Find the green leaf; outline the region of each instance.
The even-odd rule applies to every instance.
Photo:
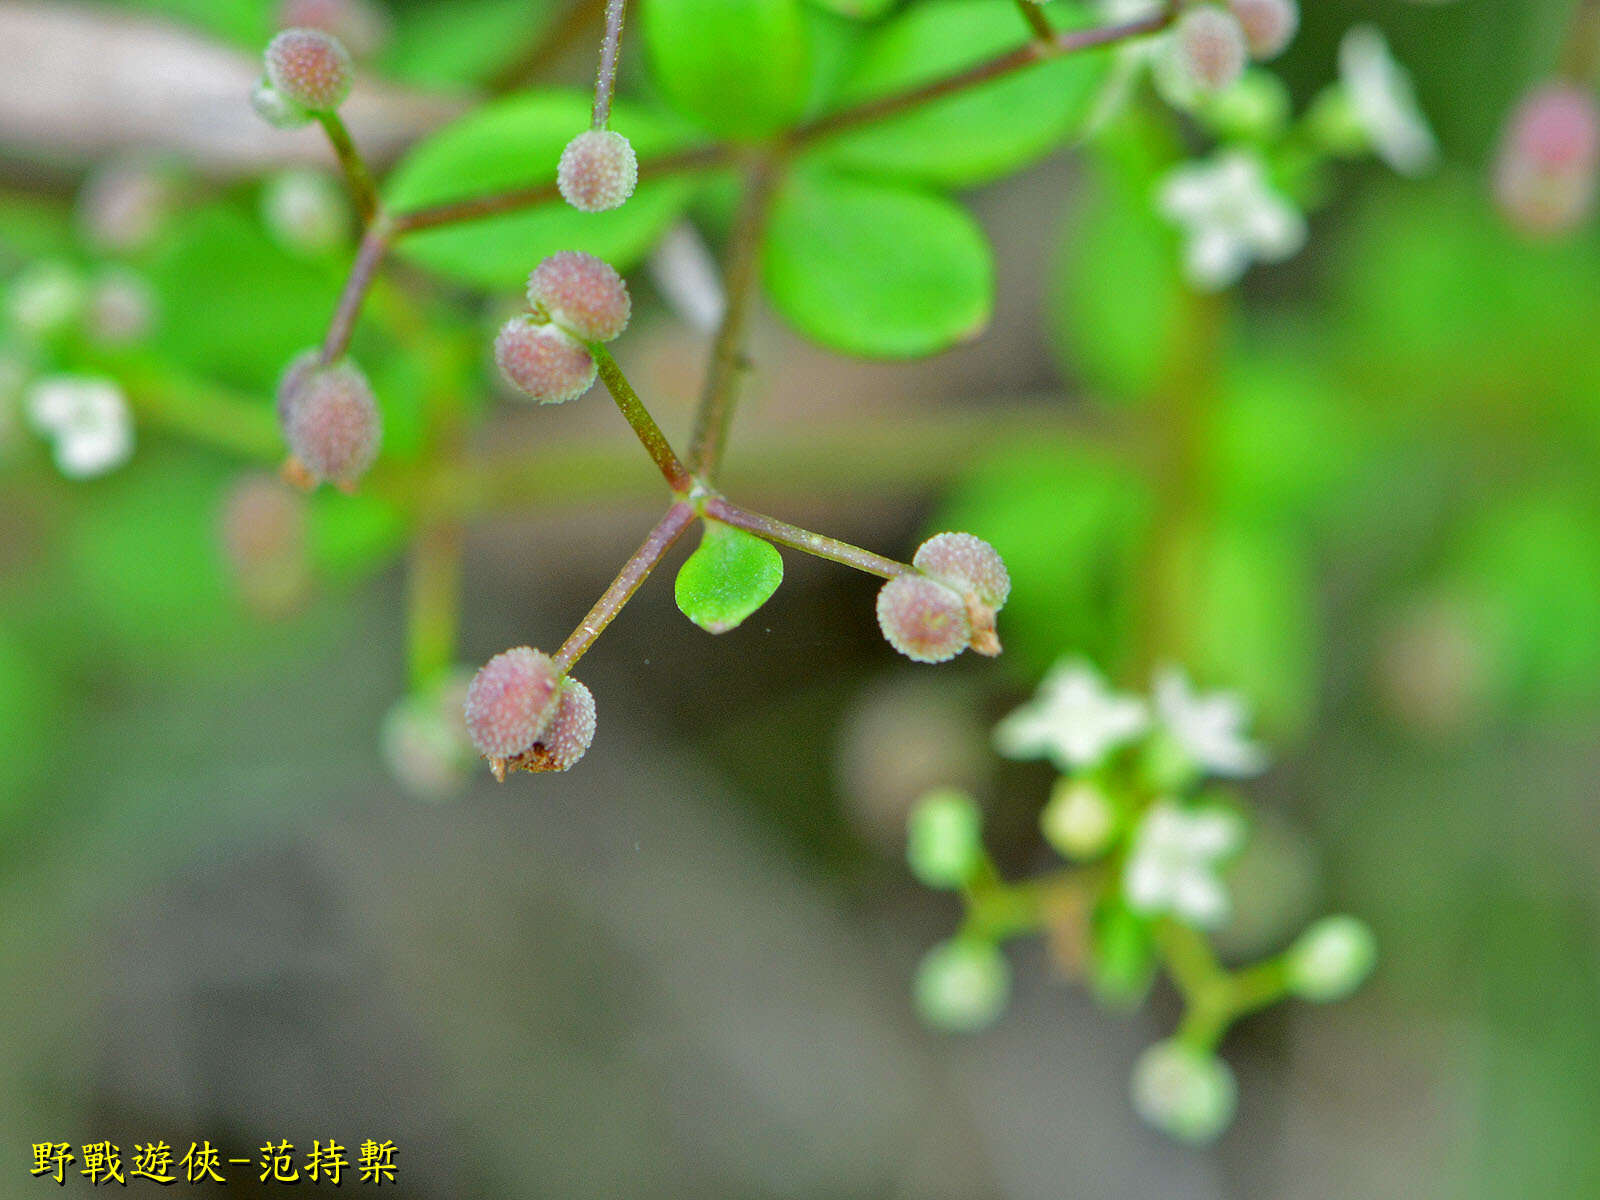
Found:
[[[708,519],[704,523],[701,543],[680,568],[675,584],[675,596],[678,607],[691,621],[712,634],[723,633],[737,627],[771,597],[783,579],[783,564],[779,552],[769,542],[736,528]]]
[[[556,0],[451,0],[447,3],[401,6],[394,10],[395,27],[393,42],[383,56],[384,74],[425,87],[440,87],[482,81],[511,64],[531,46],[558,11]]]
[[[991,82],[829,139],[822,152],[829,161],[872,172],[894,174],[942,186],[965,186],[1001,177],[1042,156],[1083,129],[1110,66],[1110,55],[1102,50],[1067,55],[1044,64],[1026,67]],[[930,0],[914,5],[875,34],[839,94],[838,106],[847,107],[940,79],[1025,44],[1031,35],[1011,0]],[[1057,24],[1085,25],[1083,8],[1074,4],[1055,4],[1049,10]]]
[[[662,93],[685,116],[712,133],[739,140],[756,140],[794,123],[804,109],[809,79],[811,46],[800,0],[648,0],[641,13],[644,37]]]
[[[774,206],[763,261],[764,282],[777,309],[801,332],[834,349],[873,357],[908,358],[932,353],[981,334],[992,313],[994,282],[990,250],[981,230],[963,208],[947,199],[912,188],[807,171],[788,180]]]
[[[637,261],[686,205],[694,184],[676,177],[643,183],[623,207],[599,214],[582,213],[558,199],[511,213],[411,234],[400,242],[399,253],[420,264],[467,283],[488,288],[519,287],[540,259],[560,250],[576,249],[598,255],[622,271]],[[515,96],[484,106],[417,145],[397,169],[386,187],[386,204],[397,212],[481,194],[553,183],[561,152],[573,136],[589,127],[591,100],[585,93],[548,91]],[[612,126],[628,137],[641,158],[680,147],[686,140],[680,128],[668,119],[619,101],[614,107]]]
[[[813,4],[819,8],[846,17],[861,20],[870,20],[881,16],[893,6],[895,0],[812,0]]]

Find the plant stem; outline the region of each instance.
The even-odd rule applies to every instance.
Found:
[[[341,357],[348,347],[358,313],[389,245],[391,234],[390,223],[380,215],[368,228],[363,237],[337,305],[322,347],[321,362],[326,365]]]
[[[607,0],[605,19],[606,23],[594,96],[592,126],[596,130],[604,130],[608,127],[620,48],[620,41],[626,0]]]
[[[834,134],[891,117],[912,108],[986,83],[1025,68],[1073,53],[1089,50],[1159,31],[1172,22],[1175,6],[1170,4],[1160,12],[1135,21],[1081,30],[1051,32],[1048,37],[1032,38],[1026,45],[954,74],[815,119],[791,131],[788,140],[791,145],[804,145]]]
[[[757,272],[760,244],[783,165],[777,156],[762,157],[751,167],[727,249],[724,276],[726,307],[712,347],[697,412],[689,453],[690,469],[703,478],[713,478],[720,463],[736,399],[735,392],[742,366],[742,343]]]
[[[1153,933],[1161,958],[1185,999],[1193,1004],[1217,992],[1226,985],[1227,977],[1210,946],[1201,934],[1169,918],[1164,918],[1153,923]]]
[[[675,493],[686,495],[692,484],[691,476],[605,346],[601,344],[591,344],[589,349],[596,363],[599,374],[623,415]]]
[[[1036,0],[1015,0],[1020,14],[1037,38],[1041,40],[1050,40],[1053,36],[1054,32]]]
[[[408,647],[410,684],[414,689],[427,685],[454,662],[460,603],[461,575],[460,527],[451,522],[438,522],[423,526],[413,540],[408,581]]]
[[[456,224],[495,216],[560,199],[553,176],[548,182],[527,187],[483,194],[427,206],[396,214],[391,219],[396,236],[444,225]],[[731,160],[731,149],[719,144],[710,144],[690,148],[641,162],[638,175],[641,181],[670,174],[724,165]]]
[[[378,199],[375,184],[347,128],[335,110],[317,113],[318,119],[330,140],[357,208],[363,227],[370,226],[378,211]]]
[[[640,547],[624,565],[617,577],[553,657],[558,671],[566,672],[575,664],[616,616],[695,517],[694,507],[686,501],[678,501],[669,508]]]
[[[756,513],[733,504],[719,496],[711,496],[703,502],[704,515],[755,534],[768,540],[887,579],[916,573],[915,568],[827,536],[806,530],[766,515]]]

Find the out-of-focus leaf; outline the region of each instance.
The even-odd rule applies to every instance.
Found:
[[[681,566],[675,582],[675,599],[680,610],[695,624],[717,635],[737,627],[771,597],[783,580],[783,565],[780,553],[769,542],[721,522],[705,520],[700,545]]]
[[[420,264],[467,283],[490,288],[519,288],[535,264],[553,252],[575,249],[593,253],[623,270],[635,263],[686,205],[692,182],[678,177],[643,183],[623,207],[604,213],[583,213],[559,200],[506,214],[407,235],[399,252]],[[589,127],[591,101],[587,95],[566,91],[523,94],[484,106],[416,146],[385,186],[388,204],[398,212],[496,191],[553,184],[561,152],[573,136]],[[671,121],[619,101],[613,109],[613,128],[627,135],[642,158],[684,145],[683,132]]]
[[[1256,521],[1227,516],[1192,524],[1175,539],[1175,554],[1159,602],[1168,607],[1165,623],[1179,641],[1168,648],[1203,686],[1238,690],[1258,715],[1261,728],[1271,735],[1285,736],[1302,732],[1310,718],[1315,697],[1318,620],[1313,572],[1308,552],[1292,532],[1270,519]]]
[[[893,6],[895,0],[812,0],[813,4],[822,9],[853,19],[870,20],[881,16]]]
[[[1081,130],[1108,71],[1110,59],[1105,52],[1070,55],[1019,71],[992,82],[828,139],[817,153],[831,162],[866,171],[892,174],[942,186],[967,186],[1000,177],[1041,156]],[[911,89],[1026,44],[1031,34],[1010,0],[922,0],[874,33],[836,97],[840,108]],[[1052,4],[1048,14],[1059,24],[1083,24],[1086,14],[1078,5]]]
[[[167,16],[245,46],[262,49],[276,27],[274,16],[277,6],[276,0],[115,0],[122,7]]]
[[[709,131],[733,139],[757,139],[790,125],[801,115],[807,96],[810,62],[808,29],[799,0],[647,0],[641,11],[641,26],[656,78],[664,95],[681,113]]]
[[[310,543],[312,560],[319,576],[338,582],[354,581],[369,575],[400,550],[405,543],[407,528],[403,515],[390,503],[365,491],[348,496],[329,488],[321,488],[311,504]]]
[[[480,82],[511,63],[537,41],[540,31],[563,6],[555,0],[450,0],[446,3],[408,5],[394,9],[394,38],[382,59],[385,73],[420,86],[437,87]]]
[[[57,675],[48,670],[31,651],[27,643],[10,629],[0,624],[0,728],[5,731],[8,752],[0,755],[0,825],[12,815],[12,806],[22,798],[24,783],[46,764],[48,755],[39,751],[48,744],[59,717],[61,698]]]
[[[1464,531],[1451,568],[1463,579],[1462,589],[1489,599],[1507,643],[1503,648],[1511,681],[1527,700],[1545,704],[1591,699],[1600,694],[1600,518],[1592,503],[1555,489],[1505,503],[1488,511]]]
[[[778,310],[803,333],[834,349],[873,357],[904,358],[932,353],[980,334],[993,309],[993,264],[985,237],[966,211],[950,200],[915,189],[808,170],[788,179],[774,206],[763,261],[764,282]]]
[[[1041,437],[995,450],[970,470],[940,510],[935,527],[973,530],[995,547],[1007,565],[1013,588],[999,623],[1007,661],[1031,678],[1066,651],[1084,655],[1114,672],[1132,622],[1135,574],[1155,503],[1148,484],[1132,467],[1107,455],[1060,438]]]
[[[258,223],[231,207],[215,204],[188,215],[151,263],[148,276],[159,297],[161,318],[153,340],[156,348],[193,371],[267,395],[290,357],[321,340],[340,281],[336,272],[288,255],[270,241]]]

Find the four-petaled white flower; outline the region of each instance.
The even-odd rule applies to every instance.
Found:
[[[1242,697],[1230,691],[1201,695],[1192,690],[1182,670],[1176,667],[1167,667],[1159,673],[1154,686],[1155,707],[1159,721],[1194,765],[1216,775],[1236,777],[1257,774],[1266,767],[1265,752],[1245,736],[1244,728],[1248,721],[1247,707]]]
[[[1110,691],[1093,667],[1079,660],[1062,660],[1045,677],[1035,698],[1005,718],[996,728],[994,738],[999,753],[1016,759],[1048,758],[1063,772],[1096,765],[1112,750],[1145,732],[1150,717],[1144,701]]]
[[[1418,104],[1410,76],[1393,57],[1382,33],[1372,25],[1361,25],[1348,30],[1339,48],[1339,74],[1356,118],[1378,156],[1402,174],[1417,175],[1430,169],[1437,162],[1438,148],[1434,135]]]
[[[61,472],[71,478],[88,478],[108,472],[128,459],[133,449],[133,426],[128,406],[120,388],[110,380],[89,377],[59,375],[39,379],[29,390],[26,403],[28,419],[37,432],[52,440],[55,460]]]
[[[1193,926],[1211,929],[1221,924],[1229,914],[1229,897],[1218,873],[1220,862],[1235,851],[1243,841],[1244,823],[1237,815],[1221,808],[1185,809],[1168,800],[1150,807],[1140,824],[1124,869],[1123,884],[1125,900],[1132,910],[1146,914],[1169,913]]]
[[[1208,162],[1187,163],[1174,169],[1161,183],[1156,201],[1162,214],[1186,231],[1185,264],[1190,281],[1204,290],[1218,290],[1237,282],[1253,260],[1278,261],[1294,255],[1306,241],[1306,221],[1298,209],[1271,186],[1263,163],[1256,153],[1235,149],[1222,152]]]

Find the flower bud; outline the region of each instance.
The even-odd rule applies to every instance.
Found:
[[[1241,28],[1251,56],[1260,61],[1274,58],[1285,49],[1298,30],[1300,15],[1297,0],[1229,0],[1230,9]]]
[[[1214,5],[1202,5],[1189,9],[1179,20],[1173,31],[1169,51],[1169,70],[1192,89],[1201,93],[1219,92],[1235,83],[1243,72],[1248,57],[1244,30],[1232,14]]]
[[[1291,947],[1285,959],[1290,991],[1301,998],[1317,1002],[1329,1002],[1342,999],[1353,993],[1370,974],[1376,962],[1376,943],[1370,929],[1358,919],[1345,915],[1336,915],[1319,920],[1306,929]]]
[[[62,332],[81,316],[87,296],[84,281],[75,269],[66,262],[53,259],[41,259],[30,263],[10,279],[5,299],[8,317],[19,331],[32,338],[50,338]]]
[[[455,672],[441,680],[401,698],[385,716],[381,731],[381,747],[385,761],[393,777],[406,791],[420,800],[437,801],[446,799],[461,789],[478,757],[465,725],[464,706],[469,681],[463,673]]]
[[[503,773],[504,761],[530,749],[551,722],[562,699],[559,674],[550,656],[525,646],[500,653],[477,672],[469,686],[464,711],[469,734],[476,748],[496,765],[497,775]]]
[[[251,610],[264,617],[278,617],[294,610],[305,597],[311,583],[305,499],[271,474],[252,474],[240,480],[225,497],[220,517],[221,546],[240,597]]]
[[[126,268],[113,267],[105,269],[91,285],[87,300],[84,328],[91,338],[104,345],[125,345],[139,341],[149,332],[154,322],[156,303],[156,294],[140,275]]]
[[[1147,1122],[1178,1140],[1193,1144],[1207,1143],[1219,1135],[1233,1119],[1237,1099],[1237,1087],[1231,1070],[1218,1057],[1172,1039],[1151,1045],[1138,1059],[1132,1075],[1131,1095],[1134,1108]]]
[[[1597,167],[1600,163],[1600,111],[1589,89],[1557,82],[1538,89],[1522,100],[1510,119],[1497,156],[1494,179],[1496,198],[1507,219],[1522,232],[1538,236],[1558,235],[1574,228],[1590,213],[1595,199]]]
[[[544,259],[530,275],[527,287],[528,303],[537,312],[541,312],[576,338],[585,342],[607,342],[618,336],[626,326],[630,317],[631,303],[626,285],[614,268],[595,256],[575,251],[563,251]]]
[[[637,183],[638,167],[636,154],[627,138],[613,131],[588,130],[575,137],[564,149],[558,166],[557,183],[561,195],[573,207],[585,212],[600,212],[618,208],[631,196]]]
[[[1049,802],[1041,813],[1040,824],[1045,839],[1061,854],[1070,860],[1083,861],[1095,858],[1109,847],[1117,827],[1117,811],[1098,785],[1090,781],[1062,777],[1054,784]]]
[[[964,598],[946,585],[921,575],[903,575],[888,581],[880,591],[876,605],[879,624],[885,637],[897,651],[916,661],[931,663],[946,661],[964,651],[972,641],[972,628]]]
[[[353,81],[353,68],[349,54],[337,39],[318,29],[291,28],[276,35],[268,45],[265,55],[267,81],[280,97],[310,113],[326,113],[337,109],[349,94]]]
[[[376,459],[381,437],[381,420],[370,385],[357,367],[346,362],[309,370],[289,393],[284,431],[290,451],[314,483],[329,481],[349,491]]]
[[[547,725],[529,748],[507,760],[506,768],[513,771],[519,769],[533,772],[566,771],[584,756],[592,742],[596,727],[595,705],[591,691],[580,682],[571,678],[562,678],[558,703]]]
[[[503,375],[517,389],[540,403],[562,403],[582,395],[594,382],[597,372],[596,364],[584,345],[553,324],[540,324],[527,317],[514,317],[503,326],[495,340],[494,357]]]
[[[971,646],[977,652],[991,657],[1001,652],[994,618],[1009,596],[1011,582],[1003,561],[990,544],[968,533],[941,533],[922,544],[912,562],[926,575],[960,592],[966,604],[971,633]]]
[[[290,100],[274,87],[265,78],[257,83],[251,94],[250,102],[253,109],[259,117],[274,128],[288,130],[308,124],[312,118],[311,114]]]
[[[1010,971],[1003,954],[993,943],[975,938],[957,938],[936,946],[925,955],[918,967],[913,987],[915,1005],[923,1020],[932,1027],[949,1032],[976,1032],[994,1023],[1006,1006],[1010,989]]]
[[[907,824],[907,859],[913,874],[923,883],[931,888],[952,889],[962,887],[982,861],[981,820],[977,807],[968,795],[952,789],[942,789],[925,795],[910,811]]]
[[[76,218],[85,238],[97,249],[115,252],[133,252],[144,248],[155,238],[173,207],[173,186],[164,173],[152,164],[137,160],[113,161],[91,173],[78,193],[76,204]]]

